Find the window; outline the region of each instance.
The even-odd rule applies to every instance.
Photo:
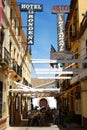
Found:
[[[72,37],[72,25],[70,25],[70,37]]]
[[[0,37],[0,60],[2,60],[2,48],[4,36],[4,34],[1,30]]]
[[[86,58],[87,56],[87,39],[86,41]]]
[[[19,59],[18,61],[19,57],[19,54],[17,52],[17,58],[16,59],[17,63],[19,63]]]
[[[10,53],[10,63],[11,65],[11,61],[12,51],[12,42],[10,41],[9,51]]]
[[[3,29],[2,31],[1,29],[0,36],[0,44],[3,43],[4,35]]]
[[[18,36],[20,36],[20,27],[18,27]]]
[[[15,98],[15,109],[18,110],[18,93]]]
[[[14,29],[16,29],[16,19],[14,17]]]
[[[11,26],[12,24],[12,7],[10,10],[10,14]]]
[[[75,37],[79,38],[78,37],[78,9],[77,7],[74,11],[76,12],[74,12],[73,21],[73,29]]]
[[[87,68],[87,63],[83,63],[83,68]],[[85,58],[86,59],[87,61],[87,58]]]
[[[87,60],[87,39],[86,42],[86,55],[85,59]],[[87,68],[87,63],[83,63],[83,68]]]
[[[14,48],[14,59],[16,59],[16,48]]]
[[[2,116],[2,103],[3,91],[3,84],[0,80],[0,119]]]
[[[4,8],[5,6],[5,0],[2,0],[2,4]]]

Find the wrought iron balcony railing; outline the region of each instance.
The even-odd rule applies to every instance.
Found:
[[[4,60],[8,65],[10,62],[10,54],[4,46]]]
[[[12,67],[11,67],[17,74],[18,75],[21,77],[22,77],[22,67],[18,65],[16,61],[15,60],[14,58],[12,61]]]
[[[24,78],[23,79],[23,83],[26,85],[28,85],[28,81]]]
[[[10,54],[6,48],[4,46],[4,48],[0,46],[0,64],[4,64],[4,65],[8,66],[10,62]]]
[[[21,78],[22,76],[22,67],[18,65],[17,66],[17,73]]]
[[[63,91],[64,90],[65,90],[69,88],[70,86],[70,82],[67,78],[67,80],[64,80],[61,85]]]

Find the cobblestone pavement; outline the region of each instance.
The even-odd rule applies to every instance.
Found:
[[[5,129],[7,130],[87,130],[87,129],[81,128],[81,127],[74,124],[70,125],[72,126],[67,126],[67,128],[65,128],[61,126],[53,125],[49,127],[9,127]]]

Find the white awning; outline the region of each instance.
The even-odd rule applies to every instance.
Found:
[[[9,89],[9,92],[15,93],[19,93],[23,95],[23,96],[34,97],[47,97],[54,96],[60,93],[60,89],[56,88],[44,88],[46,89],[42,88],[32,88],[23,84],[19,83],[14,81],[14,84],[16,84],[16,88],[13,88]]]

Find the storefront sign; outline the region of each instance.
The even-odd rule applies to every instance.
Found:
[[[60,51],[64,51],[65,49],[65,39],[64,34],[65,36],[64,29],[64,14],[62,13],[63,14],[58,14],[58,43],[59,47],[58,50]]]
[[[57,26],[58,38],[57,36],[58,40],[58,51],[60,52],[64,52],[65,50],[65,33],[64,20],[64,15],[65,13],[69,13],[70,9],[70,7],[68,6],[53,6],[52,9],[52,13],[53,13],[57,14],[58,18],[57,22]]]
[[[23,11],[33,10],[34,11],[42,11],[42,5],[34,4],[21,4],[20,6],[20,10]]]
[[[20,9],[22,11],[27,11],[28,13],[27,27],[27,39],[28,45],[33,45],[34,43],[34,15],[35,11],[42,11],[42,5],[34,4],[21,4]]]
[[[28,44],[32,45],[34,42],[34,11],[29,10],[28,12],[28,16],[27,27],[28,27],[27,30],[27,40]]]
[[[70,11],[70,7],[68,6],[53,6],[52,9],[52,13],[61,13],[59,12],[68,13]]]

